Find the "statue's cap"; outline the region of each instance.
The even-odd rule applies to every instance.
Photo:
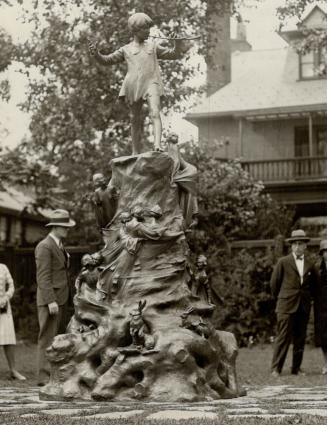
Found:
[[[152,20],[149,16],[144,13],[136,13],[129,17],[128,22],[128,28],[132,31],[141,27],[147,26],[150,27],[154,24]]]

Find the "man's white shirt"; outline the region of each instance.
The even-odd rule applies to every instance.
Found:
[[[303,283],[304,265],[304,255],[301,256],[301,259],[297,258],[297,257],[293,252],[293,254],[298,271],[300,276],[301,281],[301,285]]]

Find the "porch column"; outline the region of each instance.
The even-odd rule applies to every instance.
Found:
[[[243,119],[241,116],[238,121],[239,143],[239,147],[238,149],[240,158],[243,157]]]
[[[309,156],[312,157],[313,155],[313,124],[312,115],[310,112],[308,117],[309,119],[308,126],[309,124]]]

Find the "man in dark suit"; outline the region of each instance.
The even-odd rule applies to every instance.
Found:
[[[48,377],[49,373],[46,366],[45,350],[51,343],[53,338],[59,333],[64,333],[66,323],[65,316],[69,293],[69,279],[68,275],[69,261],[69,255],[63,246],[62,241],[67,235],[69,228],[74,226],[75,222],[69,218],[69,213],[65,210],[54,210],[51,216],[51,221],[46,226],[51,227],[51,230],[47,237],[40,242],[35,249],[37,288],[37,305],[39,328],[37,359],[37,365],[38,385],[44,385]]]
[[[306,247],[309,240],[304,231],[299,229],[292,232],[291,238],[285,240],[291,244],[291,254],[280,258],[273,271],[270,284],[272,294],[277,301],[276,307],[277,319],[277,331],[272,362],[272,375],[276,377],[280,375],[284,364],[290,343],[293,341],[293,356],[291,373],[296,375],[302,373],[300,368],[302,361],[305,342],[307,325],[309,318],[314,280],[315,275],[313,265],[307,258],[305,254]]]

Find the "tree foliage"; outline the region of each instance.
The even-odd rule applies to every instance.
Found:
[[[198,176],[198,200],[200,209],[198,229],[191,238],[191,242],[195,250],[204,250],[211,256],[219,255],[219,248],[216,252],[219,242],[224,251],[229,241],[237,239],[249,239],[272,238],[278,234],[287,234],[293,222],[294,216],[294,210],[276,203],[265,191],[263,183],[255,180],[243,169],[239,160],[222,160],[214,157],[194,145],[185,145],[183,150],[189,162],[197,166],[199,172]]]
[[[283,22],[287,21],[290,18],[296,17],[296,18],[300,19],[307,6],[317,3],[317,0],[284,0],[284,5],[281,6],[277,8],[277,17],[278,15],[280,21]]]
[[[13,46],[12,39],[8,33],[0,27],[0,46],[1,50],[0,63],[0,72],[2,72],[7,69],[11,62],[12,58],[13,50]]]
[[[273,325],[275,321],[274,306],[274,301],[270,293],[270,278],[274,264],[276,260],[273,250],[261,251],[254,252],[248,249],[243,249],[232,254],[224,253],[219,260],[219,268],[211,271],[211,284],[216,287],[223,300],[223,304],[218,307],[215,313],[215,320],[217,328],[233,332],[237,338],[240,345],[247,345],[250,337],[254,338],[256,342],[268,342],[270,338],[274,333],[274,329]]]
[[[0,29],[0,49],[1,53],[0,58],[0,73],[4,71],[8,68],[11,63],[12,59],[13,51],[13,46],[12,39],[8,33],[1,28]],[[10,87],[9,82],[7,78],[1,78],[1,73],[0,76],[0,100],[8,101],[10,97]]]

